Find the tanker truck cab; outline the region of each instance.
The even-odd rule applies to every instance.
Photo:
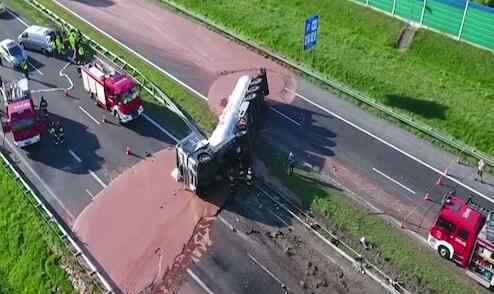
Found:
[[[139,89],[138,85],[133,79],[126,75],[115,71],[109,66],[100,62],[86,65],[81,68],[81,72],[83,80],[84,88],[96,101],[97,105],[111,112],[122,123],[127,123],[139,117],[143,112],[143,102],[139,96]]]

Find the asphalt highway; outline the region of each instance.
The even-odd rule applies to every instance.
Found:
[[[298,160],[308,162],[321,169],[323,175],[329,175],[350,186],[366,197],[366,201],[399,220],[408,212],[416,210],[415,219],[421,222],[421,233],[425,234],[433,220],[438,206],[428,202],[424,204],[424,196],[429,193],[432,200],[438,202],[446,192],[453,190],[465,199],[472,195],[475,202],[489,209],[494,208],[493,201],[494,185],[477,183],[474,179],[474,168],[456,163],[456,155],[444,152],[435,146],[388,122],[374,116],[332,93],[297,76],[295,80],[296,89],[284,89],[296,96],[292,104],[275,104],[271,113],[271,131],[268,135],[280,145],[295,152]],[[142,56],[151,64],[169,74],[200,95],[207,98],[211,87],[221,76],[221,70],[240,71],[262,64],[276,70],[277,65],[231,41],[203,28],[199,24],[184,17],[175,15],[152,1],[96,1],[88,2],[56,0],[95,27]],[[442,179],[442,185],[435,185],[445,168],[449,174]],[[139,31],[135,30],[134,23],[139,23]],[[119,15],[126,15],[124,21]]]
[[[157,128],[152,113],[125,126],[121,126],[113,120],[106,124],[102,120],[104,114],[109,119],[108,113],[96,106],[83,89],[81,79],[75,66],[63,60],[28,51],[30,66],[30,85],[36,105],[42,95],[47,99],[50,117],[61,120],[65,128],[66,144],[55,146],[47,135],[43,136],[40,143],[23,149],[14,147],[9,133],[5,137],[4,146],[21,170],[49,204],[53,207],[66,223],[70,227],[77,216],[113,179],[140,160],[146,151],[152,153],[166,147],[175,144],[175,140],[166,134],[165,127]],[[218,240],[202,260],[189,269],[181,293],[216,293],[220,294],[239,293],[281,293],[281,282],[289,286],[293,293],[303,293],[297,281],[302,270],[285,271],[296,267],[290,259],[274,249],[268,250],[265,245],[239,234],[226,234],[231,230],[231,224],[238,222],[239,214],[238,208],[228,206],[218,215],[221,220],[215,223],[212,234],[214,239]],[[278,219],[286,219],[282,222],[291,223],[289,217],[276,214],[274,205],[267,203],[261,213],[254,207],[247,213],[243,212],[242,221],[243,225],[249,227],[262,222],[269,230],[280,226]],[[10,38],[15,39],[26,27],[24,22],[11,14],[0,19],[0,39]],[[354,293],[381,293],[382,289],[360,276],[362,290]],[[21,74],[5,64],[0,70],[0,74],[4,80],[23,78]],[[326,261],[333,268],[339,268],[335,263],[336,257]],[[125,153],[127,145],[136,156],[130,156]],[[229,277],[227,281],[220,277],[226,272]],[[64,95],[64,89],[68,90],[69,96]]]

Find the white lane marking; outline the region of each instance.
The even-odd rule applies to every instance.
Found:
[[[12,16],[22,24],[26,27],[30,26],[29,25],[14,13],[9,9],[7,9],[8,13]]]
[[[16,155],[19,159],[29,171],[50,195],[65,212],[72,220],[74,220],[74,216],[70,211],[56,195],[53,191],[39,175],[29,164],[27,161],[20,153],[17,149],[17,147],[12,144],[7,138],[4,138],[5,142],[9,145],[9,147]]]
[[[398,181],[391,177],[387,175],[381,171],[375,168],[372,168],[373,171],[379,174],[385,178],[399,186],[404,189],[413,194],[416,194],[416,192]]]
[[[89,195],[91,198],[92,199],[94,200],[95,196],[93,195],[89,189],[86,189],[86,191]]]
[[[96,173],[90,169],[88,169],[91,176],[104,188],[108,187],[107,186],[102,180],[102,179],[98,177]]]
[[[288,227],[291,225],[289,224],[282,218],[272,211],[270,210],[268,210],[270,214],[271,214],[281,222]]]
[[[176,142],[178,142],[179,141],[177,137],[176,137],[168,131],[165,129],[158,123],[147,115],[148,114],[143,113],[142,116],[148,121],[156,127],[161,131],[171,138]]]
[[[187,269],[187,272],[192,279],[207,293],[210,294],[214,294],[214,292],[208,288],[206,284],[191,270],[189,269]]]
[[[284,288],[285,286],[285,284],[273,273],[267,268],[263,265],[253,256],[249,253],[248,252],[248,257],[264,271],[272,278],[276,281]]]
[[[90,169],[88,169],[89,172],[92,177],[104,188],[108,187],[107,186],[102,180],[95,172]],[[78,163],[82,163],[82,159],[72,150],[69,149],[69,153]]]
[[[143,60],[152,66],[156,69],[164,74],[174,81],[182,86],[202,99],[207,101],[209,99],[203,95],[170,73],[166,71],[149,60],[140,54],[112,36],[87,20],[70,9],[58,1],[54,0],[58,5],[62,7],[93,28],[118,44]]]
[[[82,163],[82,159],[73,151],[70,148],[68,151],[71,156],[79,163]]]
[[[351,126],[375,139],[386,145],[432,170],[439,174],[443,172],[414,156],[404,151],[362,128],[327,109],[312,101],[302,95],[286,88],[284,89],[294,94],[305,101],[350,125]],[[147,59],[143,56],[116,39],[112,36],[80,16],[56,0],[53,0],[59,5],[63,7],[68,11],[98,31],[103,34],[148,63],[158,70],[171,78],[178,83],[204,100],[208,100],[207,98],[189,86]],[[450,180],[475,193],[493,204],[494,200],[481,193],[481,192],[463,183],[448,175],[446,177]]]
[[[53,92],[66,90],[63,88],[50,88],[48,89],[44,89],[32,90],[29,92],[34,93],[42,93]]]
[[[27,62],[31,67],[35,69],[36,73],[37,72],[42,76],[44,75],[43,72],[42,72],[31,63],[32,62],[27,61]]]
[[[96,119],[87,111],[82,107],[80,106],[78,106],[81,111],[85,114],[98,125],[100,125],[100,122]]]
[[[232,224],[231,224],[225,219],[220,215],[218,215],[218,219],[227,226],[231,228],[229,229],[232,229],[233,231],[234,227]]]
[[[339,115],[310,100],[302,95],[295,92],[287,88],[285,90],[297,96],[303,100],[314,106],[319,109],[333,116],[347,124],[362,132],[380,142],[411,159],[439,174],[443,176],[444,172],[438,169],[418,158],[410,154],[396,146],[388,142],[374,134],[353,123]],[[447,178],[457,184],[473,192],[488,201],[494,204],[494,199],[492,199],[475,189],[448,175],[446,175]]]
[[[302,126],[301,124],[288,116],[284,114],[278,110],[273,107],[270,107],[270,109],[284,118],[293,123],[297,125],[298,126]]]

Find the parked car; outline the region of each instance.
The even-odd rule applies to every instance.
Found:
[[[52,38],[55,38],[55,31],[49,28],[34,25],[29,27],[25,30],[19,35],[17,40],[20,45],[26,50],[33,50],[40,51],[45,54],[52,52],[54,48],[51,46],[51,42]]]
[[[0,57],[4,59],[15,67],[18,67],[24,63],[27,62],[27,56],[24,51],[23,49],[18,43],[11,39],[6,39],[0,42]]]
[[[7,10],[6,6],[4,2],[0,0],[0,15],[1,15],[7,12]]]

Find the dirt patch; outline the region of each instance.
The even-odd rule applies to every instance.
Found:
[[[171,175],[175,161],[175,148],[168,148],[157,153],[150,158],[143,160],[120,176],[109,186],[95,197],[94,201],[80,214],[74,224],[73,230],[124,293],[138,293],[153,286],[155,282],[161,281],[170,268],[174,267],[177,262],[176,258],[183,253],[187,255],[195,250],[184,251],[184,247],[190,240],[194,240],[194,232],[198,233],[196,226],[203,218],[209,219],[218,213],[219,206],[224,200],[224,195],[217,195],[208,202],[185,190],[182,184],[176,182]],[[195,245],[207,246],[210,242]]]

